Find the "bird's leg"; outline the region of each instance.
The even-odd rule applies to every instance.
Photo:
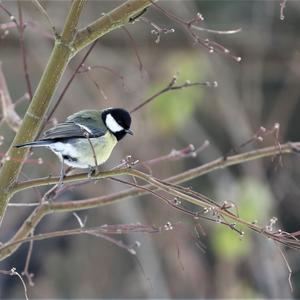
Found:
[[[88,178],[91,179],[93,178],[91,177],[97,174],[96,172],[97,170],[95,166],[89,166],[88,173]]]
[[[63,185],[63,180],[65,176],[64,167],[64,160],[62,155],[60,155],[61,167],[60,172],[60,176],[58,184],[58,188],[62,187]]]
[[[45,193],[41,200],[41,202],[47,201],[51,203],[52,201],[56,199],[59,194],[64,190],[67,189],[67,186],[63,186],[63,183],[61,179],[58,183]],[[64,177],[69,174],[72,169],[71,167],[68,167],[64,173]]]

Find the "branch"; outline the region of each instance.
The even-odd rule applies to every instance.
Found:
[[[226,158],[222,157],[210,162],[168,178],[164,180],[171,183],[180,183],[185,182],[213,171],[234,165],[254,160],[266,157],[272,157],[279,155],[293,153],[300,151],[300,142],[296,142],[294,143],[290,143],[282,144],[281,147],[275,146],[262,148],[257,150],[254,150],[240,154],[228,156]],[[59,182],[59,177],[45,177],[16,183],[12,188],[12,193],[14,194],[23,190],[34,187],[51,185]],[[123,175],[134,175],[134,170],[128,168],[123,169],[118,169],[101,172],[96,175],[90,177],[93,179],[99,179]],[[64,177],[64,183],[77,182],[88,179],[88,173],[81,173]],[[134,191],[132,195],[135,195]]]
[[[82,49],[100,37],[113,30],[119,28],[125,24],[130,22],[131,17],[133,17],[138,13],[146,8],[151,5],[152,1],[150,0],[128,0],[123,4],[118,7],[109,13],[98,19],[84,28],[78,31],[76,38],[73,44],[74,51],[73,56]]]
[[[88,234],[93,235],[97,234],[104,235],[118,235],[131,233],[135,232],[136,233],[157,233],[161,231],[160,227],[145,225],[137,223],[138,224],[125,224],[105,225],[94,227],[78,227],[80,228],[62,230],[46,233],[39,234],[30,236],[26,238],[14,241],[5,245],[5,246],[0,249],[4,250],[10,247],[27,242],[38,241],[65,236],[70,236],[84,234]]]
[[[131,253],[134,254],[131,250],[132,247],[125,246],[122,242],[119,242],[108,236],[111,235],[121,235],[121,234],[137,232],[142,233],[156,233],[160,232],[163,228],[149,225],[136,224],[104,225],[100,226],[87,228],[83,227],[46,233],[39,234],[15,240],[11,240],[11,242],[7,243],[2,247],[0,249],[1,253],[11,253],[11,249],[17,249],[22,244],[26,242],[30,242],[65,236],[70,236],[83,234],[87,234],[92,235],[103,238],[107,240],[116,244],[116,245],[126,249]]]
[[[177,199],[182,199],[197,206],[202,208],[202,211],[217,213],[244,225],[253,230],[281,243],[287,244],[289,247],[299,248],[299,242],[295,237],[289,234],[282,235],[284,232],[280,231],[274,233],[267,229],[262,228],[251,222],[245,221],[227,210],[229,208],[225,205],[220,205],[205,196],[179,186],[174,186],[174,184],[184,182],[203,175],[209,172],[229,166],[265,157],[271,157],[300,151],[300,142],[296,143],[288,143],[283,145],[264,148],[226,157],[226,159],[220,158],[211,162],[179,174],[162,181],[151,176],[132,169],[119,169],[100,173],[91,177],[94,179],[104,178],[127,174],[139,178],[149,184],[137,188],[133,188],[110,195],[78,201],[71,201],[56,203],[51,203],[45,202],[36,208],[23,224],[14,236],[9,243],[26,238],[45,215],[55,212],[64,212],[88,209],[102,206],[113,203],[129,197],[134,197],[148,194],[157,189],[163,190]],[[58,183],[59,177],[54,178],[43,178],[30,181],[21,182],[15,186],[14,191],[15,192],[35,186],[39,186]],[[11,247],[0,248],[0,260],[4,259],[18,249],[18,244]],[[88,174],[76,174],[78,175],[67,176],[64,180],[65,183],[79,181],[87,178]],[[226,225],[230,227],[234,227],[231,223]]]

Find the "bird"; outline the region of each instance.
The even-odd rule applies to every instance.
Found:
[[[41,139],[34,141],[15,145],[16,148],[31,147],[42,147],[47,148],[54,152],[61,161],[60,182],[62,182],[64,176],[64,164],[73,168],[86,169],[90,170],[89,174],[93,172],[102,164],[108,160],[116,144],[128,134],[134,135],[130,128],[131,124],[131,117],[129,112],[122,108],[107,108],[100,110],[83,110],[75,113],[66,118],[66,120],[45,131]]]

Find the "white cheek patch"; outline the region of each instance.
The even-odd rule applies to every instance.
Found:
[[[119,132],[124,130],[124,128],[118,124],[114,118],[113,118],[111,114],[108,114],[106,117],[105,121],[106,125],[109,129],[111,131],[115,133],[115,132]]]

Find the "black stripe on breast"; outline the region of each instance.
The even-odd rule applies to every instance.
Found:
[[[62,155],[63,159],[71,162],[76,162],[79,160],[77,158],[73,157],[72,157],[69,155],[63,155],[63,157]]]

